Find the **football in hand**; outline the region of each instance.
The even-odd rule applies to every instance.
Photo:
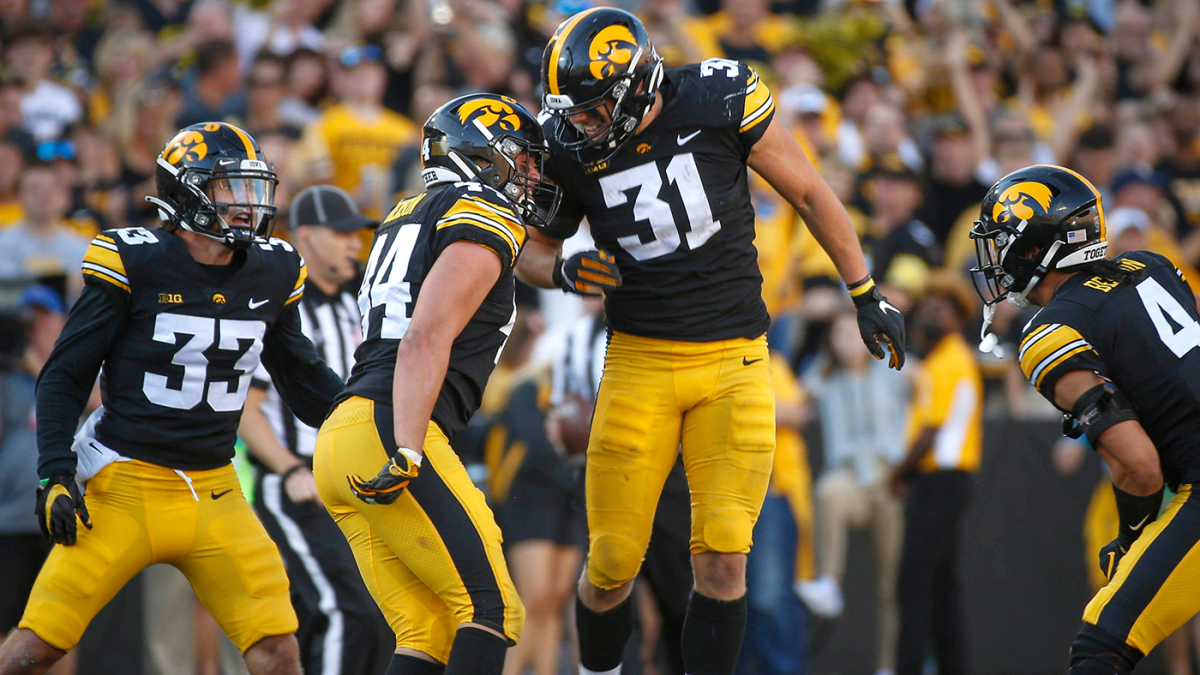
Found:
[[[552,444],[566,456],[581,456],[586,454],[594,405],[594,402],[576,394],[568,394],[561,404],[551,410],[547,419],[547,432]]]

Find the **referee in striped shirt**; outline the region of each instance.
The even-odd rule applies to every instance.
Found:
[[[363,583],[345,537],[320,503],[311,468],[317,429],[300,422],[275,391],[265,370],[260,367],[252,381],[239,431],[259,471],[254,508],[284,558],[291,585],[291,597],[301,624],[297,632],[304,672],[310,675],[361,675],[383,673],[394,650],[394,637]],[[291,242],[306,261],[308,278],[300,310],[303,331],[329,366],[345,380],[354,362],[354,352],[362,338],[356,296],[359,278],[357,261],[361,248],[360,231],[376,222],[358,212],[349,195],[336,187],[319,185],[305,189],[292,200],[289,212]]]

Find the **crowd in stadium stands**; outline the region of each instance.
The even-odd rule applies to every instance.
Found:
[[[963,672],[963,639],[955,573],[956,533],[980,459],[982,417],[1049,418],[1057,414],[1033,393],[1018,368],[1015,342],[1030,313],[1000,304],[993,330],[1002,339],[990,353],[977,352],[980,313],[968,272],[976,257],[968,233],[988,186],[1008,172],[1038,162],[1068,165],[1089,179],[1102,193],[1111,254],[1145,248],[1167,256],[1200,289],[1200,1],[1170,0],[613,0],[642,17],[668,67],[719,57],[750,62],[772,89],[780,116],[848,209],[884,294],[908,316],[911,356],[900,374],[869,358],[856,333],[851,301],[831,262],[793,210],[762,179],[751,178],[778,405],[776,474],[756,534],[749,569],[750,624],[742,656],[743,673],[807,673],[809,635],[841,614],[848,529],[870,528],[878,588],[877,672],[917,672],[930,652],[944,675]],[[0,567],[25,572],[0,579],[0,632],[14,627],[46,546],[33,517],[36,451],[31,412],[35,378],[81,285],[79,265],[90,238],[102,229],[155,225],[158,213],[143,197],[154,193],[154,163],[166,140],[183,125],[221,119],[249,130],[279,174],[275,235],[287,238],[291,198],[309,185],[332,184],[347,192],[364,215],[380,219],[400,197],[420,191],[420,126],[436,107],[462,92],[495,91],[539,110],[538,68],[547,39],[562,19],[595,4],[592,0],[6,0],[0,4]],[[569,612],[586,536],[579,453],[604,351],[603,309],[559,292],[518,289],[519,317],[476,419],[456,444],[499,514],[514,579],[529,611],[524,639],[511,653],[506,674],[573,672]],[[631,643],[625,673],[680,673],[676,644],[688,588],[686,485],[673,493],[669,482],[638,592],[639,638]],[[150,659],[164,673],[220,673],[213,624],[200,613],[190,632],[147,620]],[[193,603],[181,578],[159,581],[161,613],[191,616]],[[911,456],[923,432],[936,434],[928,456]],[[1068,447],[1054,457],[1065,473],[1079,462]],[[586,229],[566,244],[567,254],[589,245]],[[1186,642],[1172,668],[1187,673]],[[362,231],[365,259],[372,232]]]

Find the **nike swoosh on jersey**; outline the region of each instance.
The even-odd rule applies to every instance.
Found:
[[[248,305],[249,304],[250,309],[256,309],[266,304],[271,300],[265,299],[260,301],[256,301],[250,298]]]
[[[686,136],[681,135],[677,136],[677,143],[680,147],[685,144],[697,136],[703,130],[698,130]]]

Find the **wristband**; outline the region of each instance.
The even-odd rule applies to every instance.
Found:
[[[300,462],[290,468],[281,475],[281,483],[286,483],[289,477],[298,471],[307,468],[306,463]]]
[[[407,458],[410,464],[420,468],[423,460],[423,454],[420,453],[412,449],[405,447],[397,447],[397,453],[401,454]]]

